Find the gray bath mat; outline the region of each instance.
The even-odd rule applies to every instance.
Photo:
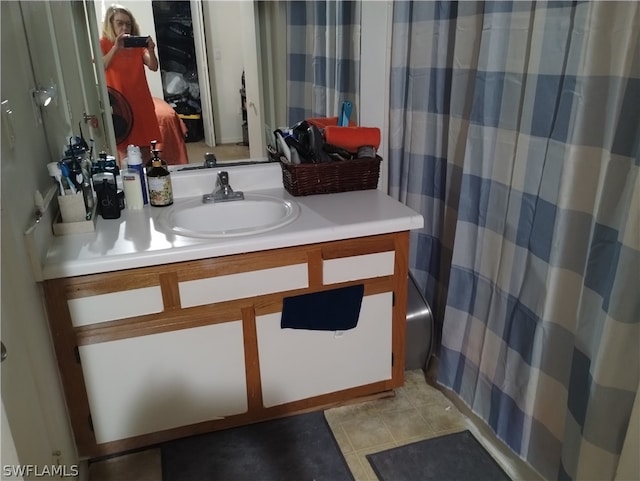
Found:
[[[161,448],[163,481],[207,481],[211,480],[232,481],[354,481],[351,473],[322,412],[313,412],[225,430],[164,443]]]
[[[451,434],[410,444],[366,456],[380,481],[451,481],[455,480],[464,481],[509,481],[509,477],[471,434],[468,430],[459,433]]]

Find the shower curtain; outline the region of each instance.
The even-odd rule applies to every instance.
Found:
[[[343,101],[352,101],[353,111],[351,119],[357,122],[360,76],[360,1],[331,0],[329,1],[287,1],[287,111],[289,125],[310,117],[338,116]]]
[[[627,431],[639,427],[628,424],[640,377],[640,177],[640,4],[635,2],[397,2],[393,4],[392,54],[389,145],[390,194],[425,215],[425,228],[412,235],[410,265],[442,325],[437,382],[458,395],[517,454],[547,479],[613,479]]]

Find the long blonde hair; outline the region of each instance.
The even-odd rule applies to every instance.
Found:
[[[129,9],[121,5],[115,4],[109,6],[106,12],[102,27],[102,36],[114,42],[116,37],[112,21],[116,13],[122,13],[128,16],[131,22],[131,35],[136,36],[140,36],[140,28],[135,18]]]

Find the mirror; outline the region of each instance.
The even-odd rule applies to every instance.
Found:
[[[214,16],[225,25],[233,25],[235,34],[233,38],[235,43],[243,43],[242,57],[252,52],[254,57],[255,75],[247,77],[247,88],[253,88],[253,98],[247,97],[248,102],[254,101],[256,108],[248,108],[249,113],[258,113],[262,116],[257,129],[262,134],[263,142],[249,142],[260,149],[260,155],[250,155],[250,157],[264,157],[262,149],[268,134],[272,133],[275,127],[287,125],[286,100],[287,90],[286,1],[250,1],[191,0],[192,4],[197,3],[212,16],[211,7],[234,6],[245,9],[239,17],[230,21],[221,13]],[[391,28],[392,18],[392,2],[358,1],[361,9],[361,20],[359,32],[354,33],[360,37],[360,98],[357,115],[358,121],[363,125],[375,126],[385,131],[388,120],[387,109]],[[237,110],[234,115],[236,125],[241,124],[238,72],[230,74],[230,88],[228,96]],[[216,65],[216,47],[208,46],[207,53],[210,71],[224,70],[225,64]],[[147,5],[150,10],[150,0],[139,1],[128,0],[134,4]],[[100,4],[108,1],[100,0],[95,2],[95,10],[102,15]],[[212,22],[204,23],[203,33],[215,27]],[[386,143],[383,135],[380,152],[384,155]],[[220,98],[221,90],[213,92]],[[225,59],[224,52],[220,52],[221,60]],[[226,119],[226,115],[216,115],[221,119]],[[245,11],[250,11],[250,15],[245,15]]]
[[[77,32],[86,30],[85,8],[94,16],[99,3],[88,0],[85,5],[83,1],[51,2],[16,2],[20,22],[29,34],[29,44],[34,51],[24,50],[18,55],[25,59],[32,59],[33,76],[44,84],[53,78],[58,86],[58,104],[53,112],[47,109],[47,115],[41,115],[48,140],[49,158],[57,158],[64,145],[60,145],[60,140],[77,131],[78,121],[83,119],[83,113],[99,115],[100,109],[96,102],[96,106],[88,105],[84,91],[95,91],[94,69],[90,68],[86,76],[78,74],[78,58],[92,58],[91,47],[78,39],[100,38],[96,22],[92,23],[94,35],[73,36]],[[381,52],[390,52],[390,43],[391,7],[390,2],[362,1],[360,94],[361,100],[359,119],[362,125],[379,127],[384,131],[380,152],[385,157],[385,133],[388,120],[385,99],[388,95],[388,64]],[[381,169],[381,185],[385,185],[386,165],[383,161]],[[276,88],[271,91],[284,97],[287,88]],[[42,186],[50,180],[42,168]],[[275,105],[284,106],[286,102],[278,102],[277,96]],[[269,4],[281,2],[264,1],[257,4]],[[83,124],[84,134],[89,135],[86,124]],[[101,150],[105,144],[98,141],[97,145]],[[274,70],[285,70],[273,65]],[[91,63],[82,62],[83,66]],[[65,74],[70,71],[68,79]]]
[[[278,126],[284,125],[286,81],[286,19],[284,2],[255,2],[219,1],[190,1],[173,2],[128,0],[118,2],[130,9],[140,26],[141,34],[153,36],[161,68],[156,72],[146,71],[149,88],[153,97],[171,102],[171,85],[184,85],[184,78],[189,72],[179,72],[179,66],[170,56],[168,61],[161,56],[167,52],[181,54],[174,42],[162,43],[163,32],[168,31],[160,25],[176,27],[182,19],[163,16],[164,12],[191,13],[195,43],[202,41],[204,54],[198,60],[198,83],[202,110],[200,132],[196,120],[182,118],[186,126],[198,134],[190,136],[198,142],[187,142],[187,149],[196,152],[206,149],[205,142],[209,145],[241,146],[249,144],[251,158],[265,158],[268,135]],[[95,31],[100,32],[105,11],[112,2],[102,0],[95,3]],[[203,161],[202,153],[188,160],[193,163]],[[165,71],[164,84],[160,71]],[[169,79],[177,80],[170,85]]]

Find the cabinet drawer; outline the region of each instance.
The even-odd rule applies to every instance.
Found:
[[[94,344],[79,346],[79,350],[96,440],[97,443],[104,443],[242,413],[248,410],[242,325],[241,320],[225,323]]]
[[[157,286],[148,287],[72,299],[67,302],[73,326],[76,327],[137,316],[156,313],[163,311],[163,302],[161,288]]]
[[[323,282],[325,285],[362,279],[393,275],[394,271],[395,254],[394,251],[384,252],[332,259],[323,260],[322,264],[323,270]]]
[[[354,329],[339,332],[280,328],[281,312],[256,317],[260,372],[264,406],[269,407],[376,382],[391,379],[392,373],[391,355],[392,349],[392,293],[364,296],[358,324]]]
[[[308,287],[308,271],[307,264],[296,264],[294,265],[273,268],[196,280],[179,282],[179,289],[181,305],[184,308],[238,299],[248,298],[256,296]]]

